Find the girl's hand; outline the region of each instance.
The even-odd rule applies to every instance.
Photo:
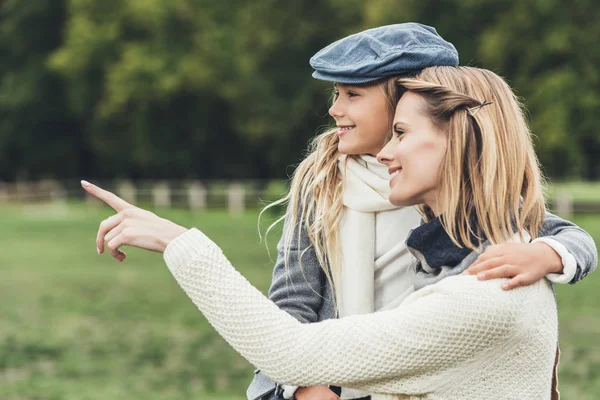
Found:
[[[330,390],[328,386],[313,386],[309,387],[302,387],[297,389],[295,393],[295,398],[298,400],[342,400],[334,392]]]
[[[87,192],[103,201],[114,209],[118,213],[103,221],[100,225],[96,240],[98,254],[102,254],[106,246],[113,257],[122,263],[126,256],[120,249],[121,246],[128,245],[162,253],[171,241],[186,231],[187,229],[165,219],[159,217],[153,213],[134,206],[128,203],[114,194],[89,183],[85,181],[81,181],[82,186]]]
[[[502,289],[509,290],[518,287],[532,284],[540,280],[550,273],[563,273],[562,259],[550,246],[542,242],[532,243],[506,243],[489,246],[467,270],[472,275],[476,274],[479,280],[485,280],[503,278],[513,278],[502,284]]]

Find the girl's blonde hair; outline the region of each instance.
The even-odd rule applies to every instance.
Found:
[[[440,217],[442,225],[457,245],[475,249],[482,238],[488,239],[492,243],[499,243],[510,239],[516,231],[520,233],[525,228],[533,238],[537,236],[545,215],[545,205],[543,195],[543,180],[522,106],[507,83],[492,71],[472,67],[431,67],[423,70],[416,78],[396,80],[401,90],[415,92],[424,98],[424,113],[448,135],[447,153],[440,169]],[[418,206],[426,221],[434,217],[431,209],[426,206]]]
[[[288,204],[286,214],[274,222],[267,230],[267,234],[279,222],[286,220],[283,236],[284,261],[286,269],[289,265],[290,249],[297,249],[299,262],[302,268],[302,257],[307,250],[314,248],[317,260],[324,272],[325,277],[335,293],[334,303],[339,297],[338,285],[341,269],[341,254],[338,228],[343,208],[342,202],[343,184],[338,166],[338,160],[341,154],[338,150],[338,128],[332,128],[316,136],[310,143],[307,156],[298,166],[293,174],[289,191],[283,198],[270,204],[262,210],[261,214],[273,206]],[[390,130],[386,142],[391,138],[391,120],[400,97],[396,82],[397,77],[392,77],[367,84],[370,85],[380,85],[388,104],[387,115],[390,121]],[[301,241],[303,229],[311,244],[303,249]],[[354,157],[359,155],[348,155]]]

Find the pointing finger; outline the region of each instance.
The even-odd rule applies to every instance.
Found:
[[[81,184],[84,190],[101,200],[118,212],[134,206],[112,193],[103,189],[82,179]]]

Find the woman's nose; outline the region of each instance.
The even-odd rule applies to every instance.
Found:
[[[393,141],[389,141],[384,147],[377,155],[376,157],[378,161],[379,162],[383,164],[388,165],[393,161],[393,157],[391,154],[391,150],[390,145]]]

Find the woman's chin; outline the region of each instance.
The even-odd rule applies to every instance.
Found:
[[[393,205],[400,207],[405,207],[412,206],[419,203],[415,203],[410,197],[405,196],[401,194],[395,194],[392,188],[392,191],[389,196],[389,202]]]

